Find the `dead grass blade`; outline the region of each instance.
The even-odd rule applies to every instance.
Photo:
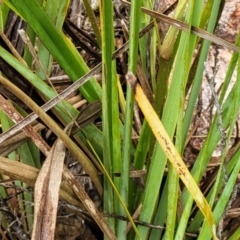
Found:
[[[81,185],[72,174],[66,167],[64,167],[63,174],[64,179],[67,181],[69,185],[78,197],[88,211],[96,222],[105,235],[107,237],[112,240],[117,240],[117,239],[113,232],[108,225],[103,216],[101,212],[100,212],[92,201],[87,194],[84,189]]]
[[[46,159],[41,169],[35,184],[34,199],[35,204],[34,217],[34,222],[32,235],[32,239],[54,239],[57,212],[59,196],[59,192],[61,181],[64,162],[65,156],[66,148],[63,142],[58,139],[53,146]]]
[[[11,177],[12,180],[16,179],[25,183],[33,187],[39,171],[38,169],[23,163],[11,160],[7,158],[0,156],[0,174],[2,174]]]
[[[39,173],[39,169],[37,169],[26,164],[8,159],[0,156],[0,174],[8,176],[12,179],[12,181],[15,179],[25,183],[30,186],[34,187],[35,182]],[[80,208],[84,207],[80,203],[75,196],[75,195],[69,188],[64,181],[61,186],[60,193],[60,199],[61,199],[71,204]]]

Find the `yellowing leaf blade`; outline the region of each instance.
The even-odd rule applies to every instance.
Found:
[[[152,106],[149,102],[142,89],[139,84],[136,84],[136,79],[132,73],[128,73],[128,80],[135,94],[135,98],[148,123],[154,134],[157,140],[161,146],[165,153],[168,159],[174,167],[178,174],[181,179],[191,194],[199,208],[205,217],[211,230],[213,237],[213,239],[217,240],[216,233],[216,227],[213,216],[212,212],[206,200],[195,181],[191,175],[189,171],[175,147],[167,133],[165,129],[157,115]]]

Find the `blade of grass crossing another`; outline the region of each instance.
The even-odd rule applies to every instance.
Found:
[[[156,213],[154,217],[153,224],[157,225],[164,226],[168,209],[167,210],[168,195],[167,193],[168,189],[168,179],[167,179],[162,192],[161,191],[162,196],[158,205],[156,209]],[[164,232],[164,229],[152,229],[150,235],[149,240],[162,239],[162,236]]]
[[[193,177],[197,183],[200,181],[201,177],[204,172],[211,157],[220,139],[220,136],[218,128],[216,119],[214,119],[213,123],[210,129],[209,134],[207,138],[197,159],[196,160],[192,170],[191,173]],[[191,211],[193,202],[192,196],[189,196],[187,189],[184,189],[182,195],[182,199],[184,208],[183,211],[177,231],[175,237],[175,239],[182,239],[178,237],[180,236],[184,236],[185,231]],[[231,117],[231,113],[234,106],[232,103],[234,101],[233,98],[233,93],[230,93],[229,97],[228,98],[223,106],[223,111],[222,113],[224,130],[228,127],[229,123],[229,121],[234,121]],[[239,91],[238,94],[240,94]]]

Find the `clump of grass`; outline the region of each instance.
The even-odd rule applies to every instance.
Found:
[[[229,144],[238,115],[239,107],[239,35],[235,45],[227,42],[213,35],[221,10],[221,1],[180,1],[164,12],[174,11],[173,18],[154,10],[158,9],[148,1],[141,3],[141,1],[124,2],[115,9],[112,0],[101,1],[96,13],[85,0],[85,15],[89,20],[96,38],[85,45],[85,50],[79,52],[70,39],[63,33],[62,28],[70,6],[70,1],[32,1],[6,0],[1,3],[1,38],[8,47],[0,46],[0,56],[4,63],[19,74],[32,88],[45,105],[41,108],[20,89],[11,83],[11,75],[2,69],[1,84],[16,97],[22,100],[26,107],[34,112],[29,115],[15,103],[0,96],[2,101],[0,118],[2,133],[0,137],[0,170],[2,183],[11,181],[10,188],[0,187],[2,204],[9,199],[7,212],[1,211],[2,221],[1,235],[3,239],[13,238],[15,232],[20,229],[19,237],[25,236],[43,237],[45,233],[53,240],[56,221],[58,197],[81,210],[80,216],[87,221],[94,221],[106,238],[113,239],[203,239],[221,239],[224,226],[223,221],[236,193],[236,181],[240,166],[238,162],[239,151],[238,144],[229,150]],[[190,170],[186,165],[189,160],[183,158],[191,132],[195,109],[201,89],[205,62],[212,41],[233,51],[222,89],[217,93],[214,88],[215,77],[208,78],[217,111],[211,120],[208,134]],[[10,9],[23,19],[27,26],[23,57],[16,52],[13,45],[4,34],[8,14]],[[78,164],[82,166],[93,183],[96,194],[102,201],[102,206],[96,206],[83,187],[63,163],[66,152],[65,145],[74,156]],[[70,86],[59,94],[50,80],[54,60],[71,80]],[[212,182],[204,192],[200,185],[206,173],[206,169],[220,140],[223,144],[218,166],[214,168]],[[57,139],[52,148],[38,133],[46,126],[53,132]],[[114,32],[114,26],[121,17],[123,33],[120,38],[125,43],[116,51],[116,38]],[[85,110],[75,108],[74,104],[65,99],[76,90],[75,95],[87,104]],[[23,219],[18,229],[11,222],[17,216],[9,217],[16,210]],[[229,83],[235,68],[237,68],[237,81],[227,94]],[[166,34],[160,34],[159,21],[171,24]],[[29,186],[34,187],[35,198],[24,189]],[[49,212],[51,223],[44,226],[44,219]],[[14,141],[16,134],[20,136],[19,129],[25,133],[19,141]],[[86,56],[93,51],[96,58],[90,62]],[[229,238],[239,239],[239,228]],[[38,118],[44,122],[45,126],[32,122]],[[123,22],[125,17],[129,18],[129,30]],[[34,207],[27,208],[25,203],[34,202]],[[44,112],[52,109],[51,117]],[[95,78],[101,72],[101,82]],[[43,165],[40,150],[45,156]],[[96,56],[102,56],[100,64]],[[87,67],[91,63],[92,68]]]

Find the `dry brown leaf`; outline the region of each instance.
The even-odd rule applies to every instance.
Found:
[[[42,167],[39,174],[35,185],[34,200],[35,204],[34,219],[34,223],[32,235],[32,239],[36,240],[39,239],[54,239],[57,211],[59,196],[59,191],[60,187],[65,156],[66,148],[61,140],[57,140],[53,146]]]

